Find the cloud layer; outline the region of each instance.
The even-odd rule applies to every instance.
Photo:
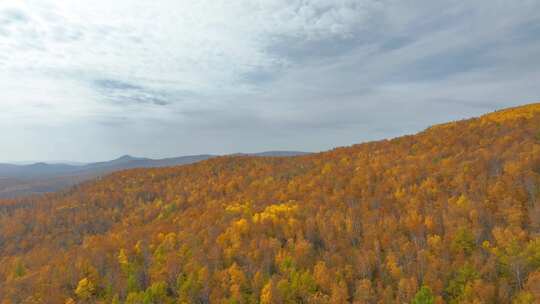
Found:
[[[0,160],[56,159],[89,160],[105,159],[126,153],[155,157],[200,153],[223,153],[283,149],[318,150],[418,131],[434,123],[470,116],[512,105],[540,100],[540,88],[535,80],[540,78],[540,3],[536,1],[415,1],[379,0],[272,0],[248,1],[206,0],[200,1],[146,0],[134,1],[30,0],[22,1],[8,0],[0,2],[0,124],[2,131]]]

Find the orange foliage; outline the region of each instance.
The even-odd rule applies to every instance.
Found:
[[[409,303],[423,285],[431,290],[435,303],[507,303],[513,301],[538,301],[540,262],[540,103],[485,115],[480,118],[455,122],[430,128],[416,135],[357,145],[305,156],[281,158],[262,158],[243,156],[226,156],[180,167],[129,170],[77,186],[63,193],[0,202],[0,303],[181,303]]]

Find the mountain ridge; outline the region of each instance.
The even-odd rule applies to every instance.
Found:
[[[0,184],[0,198],[14,197],[22,195],[35,194],[58,191],[86,180],[90,180],[96,177],[120,170],[139,168],[162,167],[174,166],[187,164],[218,156],[209,154],[201,154],[199,155],[193,155],[156,159],[124,155],[109,161],[104,161],[78,165],[73,165],[61,163],[50,164],[45,162],[39,162],[25,165],[21,165],[0,163],[0,178],[4,179]],[[246,155],[275,157],[299,155],[306,154],[306,152],[288,151],[270,151],[266,152],[246,154]]]
[[[43,196],[0,201],[0,284],[0,301],[62,303],[365,303],[536,303],[540,298],[540,139],[540,110],[531,105],[526,115],[505,112],[511,119],[484,119],[480,117],[456,122],[443,128],[429,128],[414,135],[354,145],[297,157],[256,157],[241,155],[221,156],[183,166],[159,168],[141,168],[115,172],[97,180],[84,183],[64,192]]]

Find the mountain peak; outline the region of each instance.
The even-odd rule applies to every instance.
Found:
[[[130,155],[126,154],[127,155],[124,155],[114,160],[115,161],[129,161],[139,159]]]

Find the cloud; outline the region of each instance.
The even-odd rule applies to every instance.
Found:
[[[475,115],[503,107],[538,100],[540,90],[534,80],[540,78],[540,4],[536,1],[463,1],[332,0],[199,1],[147,0],[88,1],[8,0],[0,3],[0,119],[0,127],[12,129],[15,134],[1,144],[0,159],[63,159],[84,160],[103,159],[127,153],[148,156],[286,149],[315,150],[418,131],[434,123]]]
[[[105,100],[115,103],[137,103],[146,104],[146,103],[164,106],[171,103],[171,96],[166,96],[165,93],[148,90],[141,86],[117,80],[107,79],[98,79],[93,82],[96,88],[103,96]]]
[[[28,18],[23,11],[16,9],[4,9],[4,10],[0,12],[0,24],[4,25],[4,26],[15,23],[26,23],[28,20]]]

